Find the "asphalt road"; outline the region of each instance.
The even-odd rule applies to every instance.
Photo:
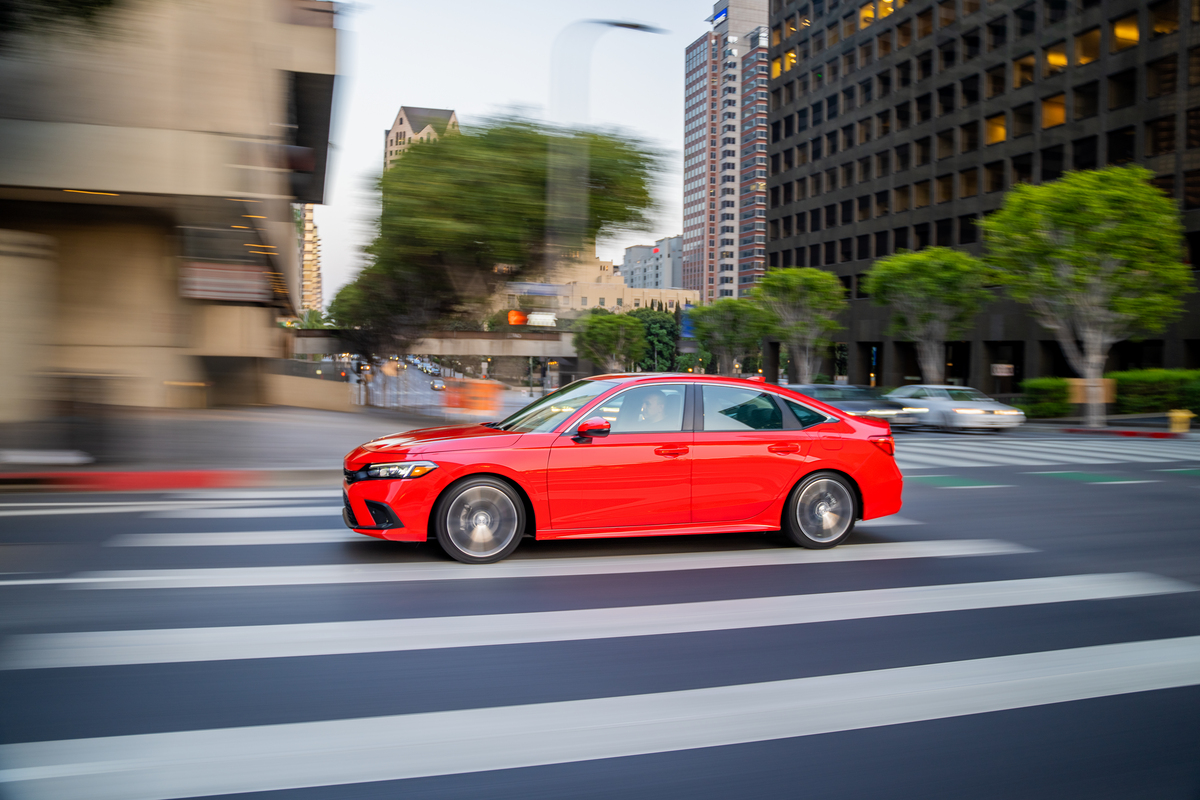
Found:
[[[214,796],[278,798],[962,798],[1200,798],[1200,442],[1084,438],[1026,432],[1015,436],[900,436],[898,458],[906,473],[905,507],[900,517],[861,525],[847,545],[821,554],[757,535],[569,542],[525,542],[510,561],[480,568],[449,562],[434,545],[391,544],[359,537],[340,526],[338,489],[110,496],[4,496],[0,511],[0,797],[104,800]]]

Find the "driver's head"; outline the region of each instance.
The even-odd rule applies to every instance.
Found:
[[[646,395],[642,402],[640,414],[641,420],[645,422],[662,422],[665,420],[666,400],[665,395],[659,390],[654,390]]]

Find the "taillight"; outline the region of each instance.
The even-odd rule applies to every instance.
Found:
[[[881,449],[888,455],[894,457],[895,449],[894,438],[890,435],[882,436],[870,436],[868,440]]]

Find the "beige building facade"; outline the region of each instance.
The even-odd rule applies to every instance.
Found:
[[[321,241],[318,228],[314,221],[314,204],[304,204],[302,211],[302,271],[301,308],[305,310],[320,310],[324,307],[321,265]]]
[[[603,308],[616,313],[626,312],[645,307],[656,307],[661,301],[664,311],[672,312],[678,307],[699,304],[700,294],[697,290],[634,287],[628,286],[619,270],[612,261],[602,260],[595,256],[587,257],[581,255],[575,261],[559,266],[548,275],[545,283],[533,284],[509,284],[510,292],[498,296],[492,310],[522,307],[521,292],[528,287],[532,288],[544,305],[539,304],[539,310],[553,311],[560,317],[578,316],[594,308]]]
[[[0,383],[0,422],[34,419],[47,413],[47,385],[65,376],[103,376],[106,402],[130,406],[168,406],[191,402],[188,387],[213,385],[229,374],[254,375],[258,359],[282,355],[283,341],[275,317],[294,314],[302,304],[302,273],[293,204],[322,202],[336,59],[335,4],[313,0],[202,0],[186,3],[129,0],[106,15],[99,33],[52,35],[17,41],[0,53],[0,240],[0,295],[23,300],[1,330],[12,369]]]
[[[456,114],[453,110],[401,106],[391,127],[385,131],[384,169],[390,168],[397,158],[415,142],[435,140],[449,132],[457,131],[458,125]]]

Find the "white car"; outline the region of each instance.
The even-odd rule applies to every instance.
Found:
[[[994,400],[972,388],[948,385],[910,385],[897,388],[885,396],[889,399],[902,404],[905,411],[916,415],[922,425],[936,427],[947,431],[965,429],[990,429],[997,430],[1016,427],[1026,422],[1022,411]]]

